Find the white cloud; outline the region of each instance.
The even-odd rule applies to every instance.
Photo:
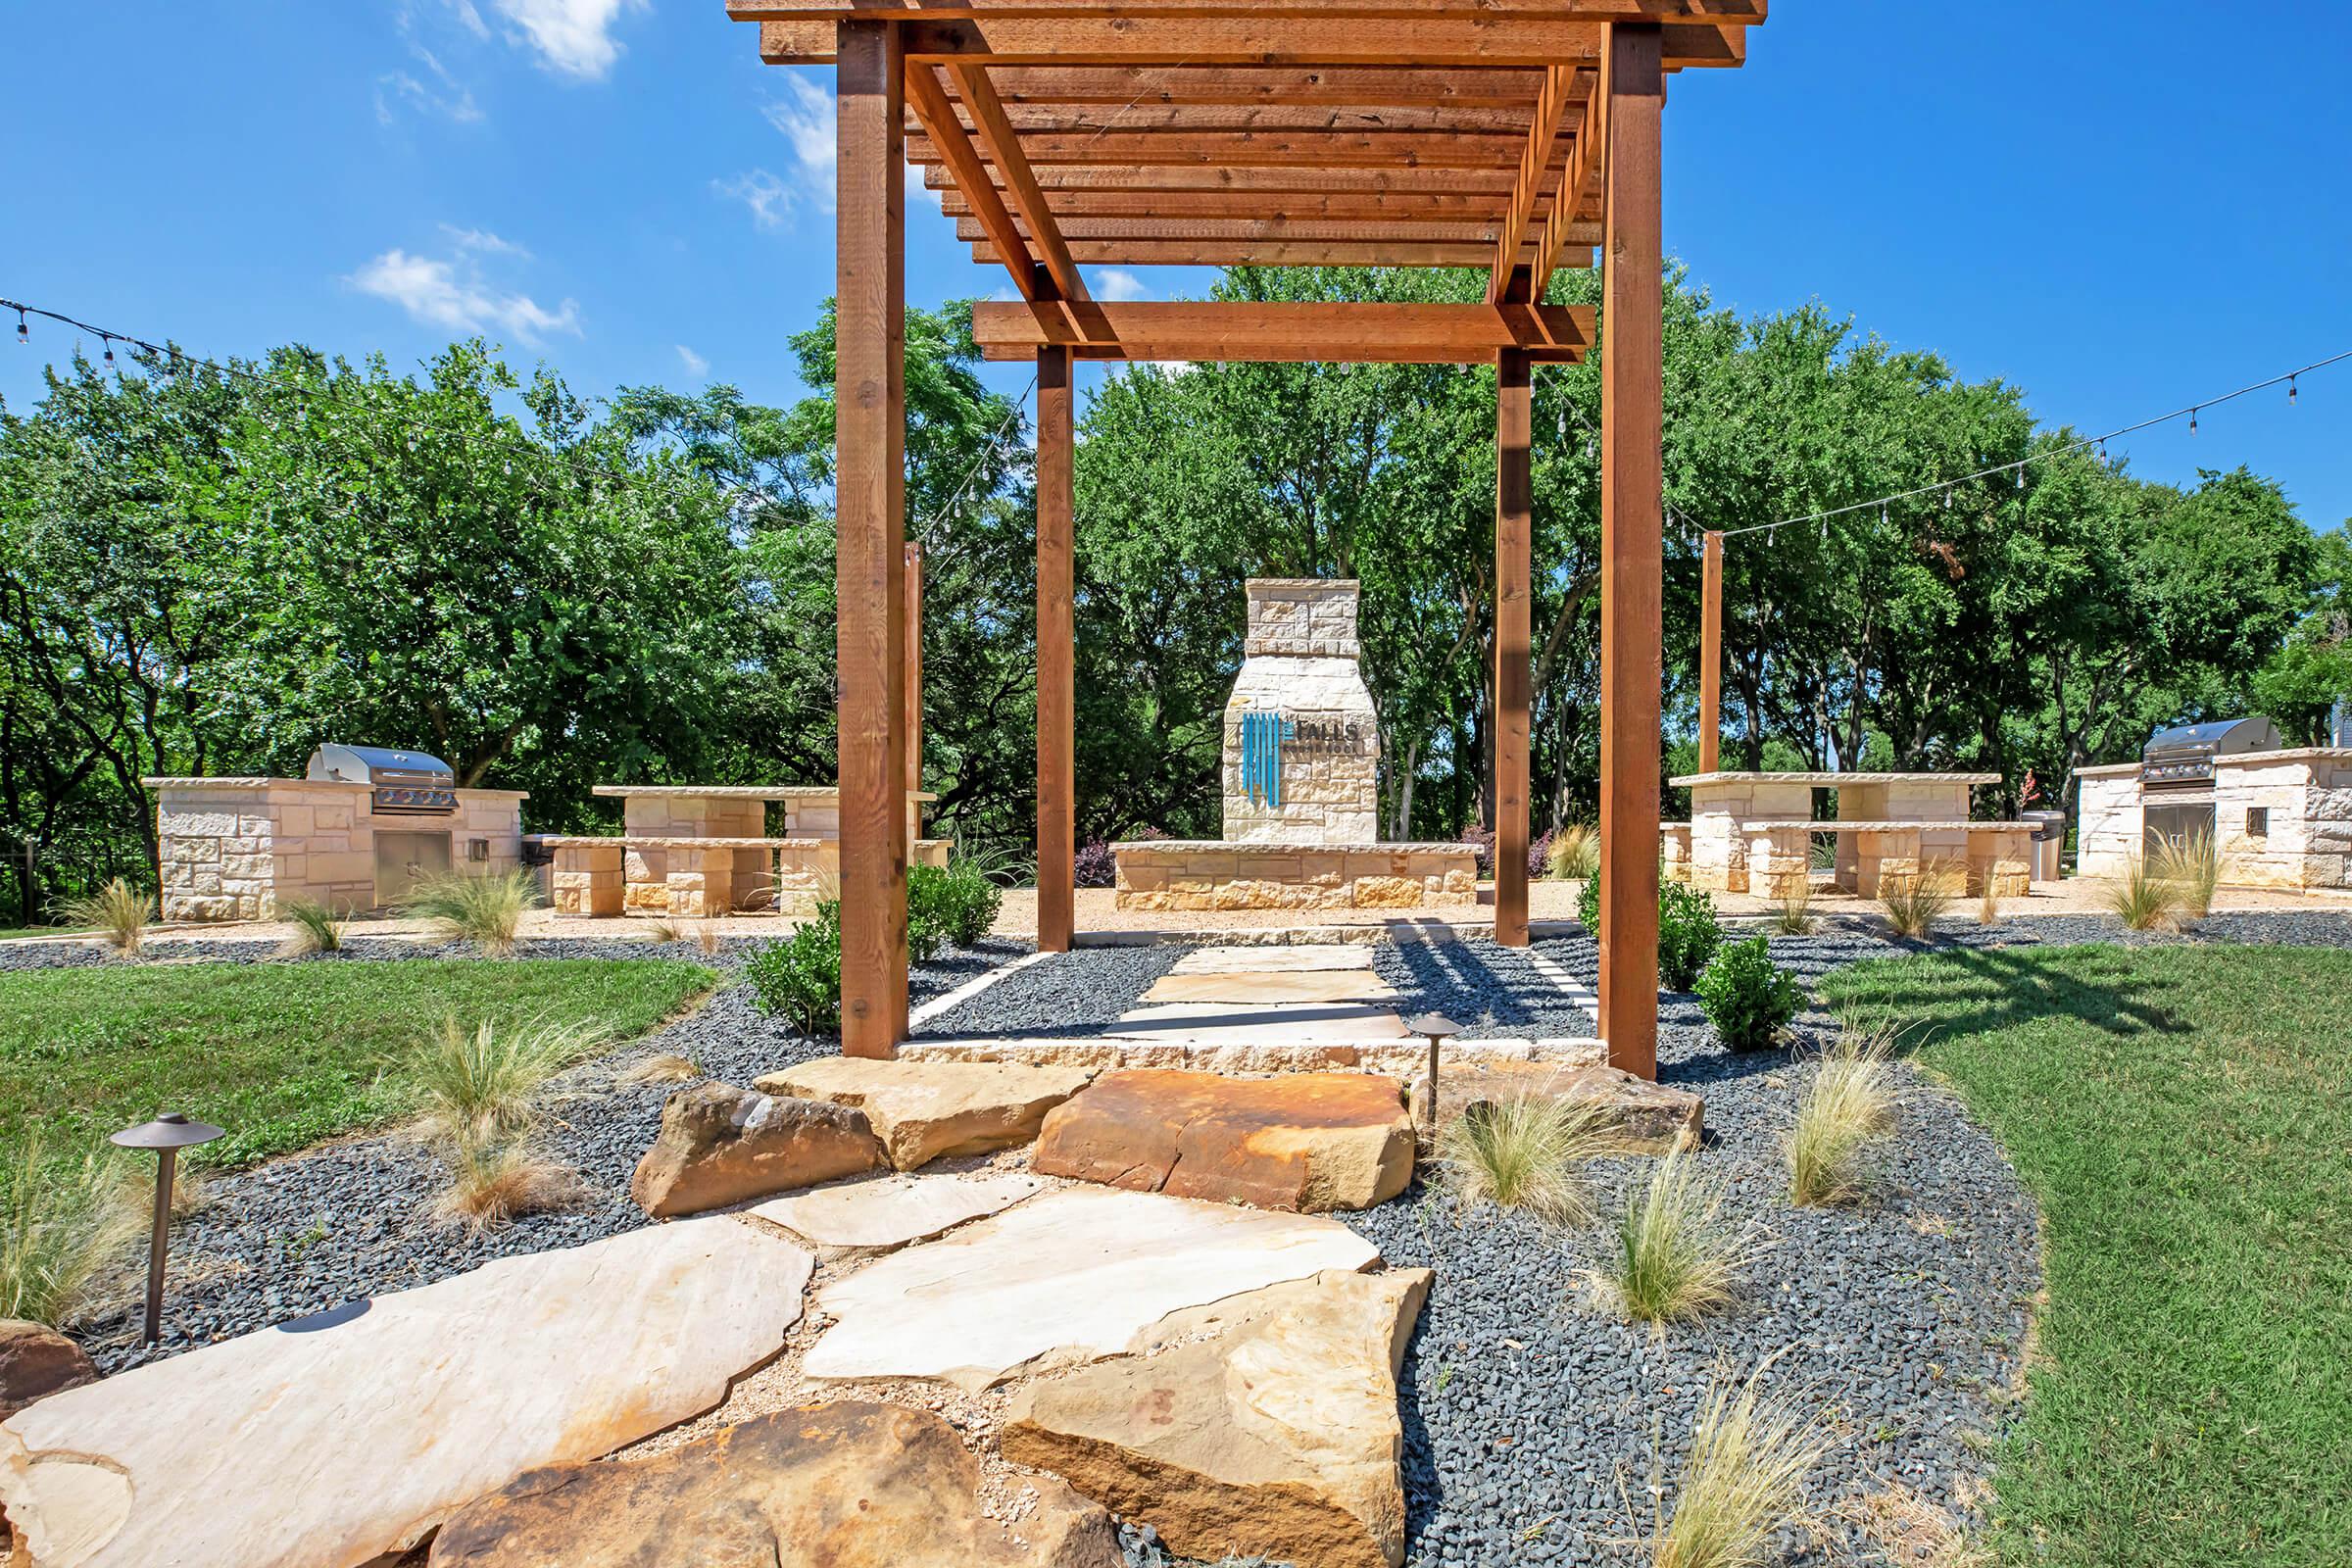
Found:
[[[432,52],[412,41],[410,53],[425,67],[437,85],[431,85],[407,72],[395,70],[378,77],[374,103],[379,123],[388,125],[395,122],[394,102],[404,102],[414,108],[461,123],[478,122],[484,118],[469,89],[457,79]]]
[[[697,378],[705,376],[710,368],[709,362],[686,345],[675,345],[675,350],[688,375]]]
[[[1121,269],[1105,268],[1096,270],[1092,286],[1096,297],[1106,302],[1134,301],[1148,297],[1150,291],[1147,285],[1132,272]]]
[[[795,204],[794,192],[782,180],[764,169],[756,169],[729,179],[712,181],[712,189],[718,195],[741,202],[750,210],[757,225],[762,228],[779,227]]]
[[[439,225],[444,234],[448,236],[461,252],[511,256],[527,262],[532,254],[520,244],[507,240],[493,232],[477,228],[463,228],[444,222]]]
[[[623,50],[611,32],[622,15],[646,9],[646,0],[494,0],[495,9],[520,31],[517,39],[537,52],[543,65],[557,73],[586,80],[603,79]],[[460,15],[472,9],[466,3]]]
[[[837,108],[834,98],[805,76],[797,74],[785,75],[786,98],[767,102],[761,113],[771,125],[788,140],[801,182],[824,210],[831,210],[835,201],[838,141]]]
[[[537,342],[551,333],[581,334],[576,302],[567,299],[551,311],[526,294],[500,290],[485,281],[472,251],[461,244],[453,258],[444,261],[395,248],[378,255],[345,279],[354,289],[401,306],[413,318],[460,334],[503,332],[525,342]]]

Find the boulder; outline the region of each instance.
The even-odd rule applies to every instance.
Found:
[[[97,1373],[90,1359],[74,1341],[42,1325],[21,1319],[0,1319],[0,1419],[46,1396],[96,1380]]]
[[[1632,1151],[1659,1153],[1697,1148],[1703,1131],[1703,1102],[1697,1095],[1598,1063],[1565,1066],[1538,1061],[1497,1061],[1479,1064],[1441,1063],[1439,1084],[1440,1115],[1449,1117],[1473,1106],[1490,1105],[1522,1095],[1599,1105]],[[1426,1070],[1407,1078],[1414,1119],[1426,1123]]]
[[[804,1248],[730,1216],[645,1228],[583,1247],[499,1259],[474,1271],[185,1352],[45,1397],[0,1424],[0,1505],[15,1528],[21,1568],[342,1568],[412,1548],[459,1507],[535,1467],[594,1458],[715,1406],[738,1376],[777,1354],[798,1319],[814,1260]]]
[[[703,1083],[677,1092],[665,1102],[658,1139],[637,1165],[631,1180],[631,1196],[650,1216],[665,1219],[763,1197],[881,1167],[887,1158],[864,1114],[853,1108],[821,1102],[776,1097],[720,1083]]]
[[[1144,1069],[1110,1072],[1047,1116],[1031,1164],[1039,1172],[1171,1196],[1310,1212],[1369,1207],[1398,1195],[1411,1181],[1414,1132],[1396,1081],[1372,1074],[1330,1072],[1243,1080],[1209,1072]]]
[[[827,1252],[889,1250],[942,1235],[958,1226],[1002,1210],[1034,1195],[1047,1184],[1039,1178],[1016,1173],[967,1178],[944,1175],[888,1175],[848,1182],[767,1201],[748,1210],[753,1216],[782,1226]]]
[[[1266,1557],[1310,1568],[1395,1568],[1403,1561],[1405,1507],[1398,1468],[1402,1446],[1397,1400],[1397,1369],[1433,1276],[1418,1268],[1376,1274],[1333,1274],[1275,1286],[1164,1321],[1138,1353],[1023,1386],[1008,1406],[1001,1442],[1008,1460],[1054,1471],[1120,1516],[1153,1525],[1171,1551],[1186,1558]]]
[[[1172,1312],[1320,1272],[1361,1270],[1379,1262],[1378,1249],[1336,1221],[1086,1187],[1048,1193],[935,1241],[893,1253],[824,1287],[815,1298],[821,1311],[837,1320],[805,1354],[803,1373],[819,1381],[923,1377],[980,1390],[1026,1369],[1056,1369],[1126,1351],[1132,1341]]]
[[[1031,1066],[976,1062],[906,1061],[837,1056],[813,1060],[756,1080],[761,1092],[833,1103],[862,1112],[887,1150],[892,1165],[909,1171],[943,1155],[982,1153],[1032,1142],[1046,1113],[1080,1090],[1092,1076],[1091,1069],[1067,1066]]]
[[[737,1425],[648,1459],[575,1464],[535,1470],[459,1512],[438,1534],[429,1556],[430,1568],[899,1568],[917,1564],[975,1565],[979,1568],[1121,1568],[1109,1516],[1051,1477],[1037,1477],[1038,1508],[1009,1528],[981,1515],[977,1504],[978,1465],[941,1416],[889,1404],[846,1402],[791,1408]]]

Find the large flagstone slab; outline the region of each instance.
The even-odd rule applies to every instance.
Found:
[[[813,1379],[919,1378],[949,1382],[975,1392],[1022,1371],[1079,1364],[1116,1352],[1170,1313],[1328,1270],[1356,1271],[1379,1261],[1376,1248],[1334,1220],[1101,1189],[1052,1192],[936,1241],[888,1255],[818,1292],[815,1306],[837,1320],[807,1352],[802,1369]]]
[[[1000,1211],[1037,1193],[1048,1184],[1034,1176],[1008,1174],[969,1178],[944,1175],[899,1175],[850,1182],[779,1199],[753,1207],[749,1213],[786,1228],[820,1249],[890,1250],[942,1235],[954,1228]]]
[[[1142,1069],[1110,1072],[1048,1116],[1031,1163],[1037,1172],[1177,1197],[1309,1212],[1369,1207],[1401,1194],[1413,1174],[1415,1137],[1397,1082],[1385,1076],[1355,1072],[1306,1072],[1260,1078],[1232,1078],[1216,1072]]]
[[[1342,945],[1230,946],[1203,947],[1187,953],[1172,965],[1169,974],[1228,974],[1250,972],[1318,972],[1374,969],[1372,948],[1361,944]]]
[[[1315,1568],[1396,1568],[1403,1559],[1405,1508],[1398,1467],[1402,1449],[1396,1373],[1432,1279],[1430,1270],[1414,1269],[1293,1281],[1163,1321],[1134,1354],[1028,1384],[1014,1394],[1001,1438],[1006,1458],[1054,1472],[1124,1518],[1152,1524],[1171,1550],[1189,1559],[1265,1558]]]
[[[832,1057],[817,1058],[757,1079],[760,1092],[840,1105],[864,1115],[898,1170],[911,1170],[945,1155],[987,1152],[1031,1142],[1046,1112],[1085,1086],[1092,1071],[1078,1067]]]
[[[1039,1494],[1035,1509],[1010,1528],[983,1516],[976,1499],[979,1466],[946,1419],[886,1403],[846,1402],[785,1410],[737,1425],[649,1459],[558,1466],[535,1470],[462,1511],[436,1538],[429,1561],[436,1568],[900,1568],[927,1564],[964,1568],[1122,1568],[1110,1517],[1056,1479],[1043,1475],[1028,1483]]]
[[[1390,1001],[1397,995],[1386,981],[1369,969],[1297,971],[1246,971],[1222,974],[1206,972],[1163,975],[1143,995],[1142,1004],[1209,1003],[1256,1004],[1325,1004]]]
[[[718,1404],[733,1378],[775,1354],[798,1318],[814,1260],[805,1249],[730,1217],[645,1228],[589,1246],[497,1260],[466,1274],[227,1341],[50,1396],[0,1424],[0,1494],[27,1568],[349,1568],[415,1544],[457,1507],[536,1466],[594,1458]]]
[[[1402,1022],[1392,1005],[1370,1003],[1311,1004],[1269,1004],[1177,1003],[1139,1006],[1122,1015],[1103,1035],[1131,1039],[1179,1038],[1200,1046],[1355,1042],[1408,1038]]]

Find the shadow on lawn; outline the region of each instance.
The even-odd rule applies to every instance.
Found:
[[[1916,957],[1860,965],[1827,984],[1823,1000],[1842,1016],[1902,1027],[1926,1014],[1927,1030],[1913,1030],[1902,1042],[1903,1050],[1916,1050],[1936,1034],[1977,1035],[2014,1028],[2053,1017],[2072,1017],[2111,1035],[2190,1033],[2194,1027],[2167,1003],[2188,985],[2184,980],[2150,977],[2133,965],[2128,950],[2094,950],[2099,956],[2085,961],[2082,948],[2022,952],[2014,949],[1940,947],[1921,956],[1937,959],[1957,974],[1906,989],[1897,978],[1921,972]]]

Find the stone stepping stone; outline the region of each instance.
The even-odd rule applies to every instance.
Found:
[[[932,1379],[977,1392],[1022,1371],[1079,1364],[1125,1350],[1136,1338],[1172,1312],[1328,1270],[1359,1271],[1379,1262],[1378,1249],[1336,1221],[1099,1189],[1051,1192],[938,1240],[890,1254],[817,1292],[816,1307],[837,1320],[805,1354],[803,1373],[814,1380]]]
[[[1308,1072],[1262,1078],[1232,1078],[1213,1072],[1141,1069],[1109,1072],[1049,1116],[1031,1161],[1038,1172],[1176,1197],[1306,1212],[1369,1207],[1395,1197],[1410,1183],[1415,1134],[1396,1081],[1382,1075],[1350,1072]]]
[[[717,1405],[734,1378],[776,1353],[798,1318],[814,1260],[807,1250],[730,1217],[645,1228],[584,1247],[501,1259],[466,1274],[261,1331],[55,1395],[0,1424],[0,1495],[25,1568],[345,1568],[413,1546],[458,1507],[534,1467],[594,1458]]]
[[[1522,1096],[1598,1105],[1631,1152],[1658,1153],[1698,1148],[1703,1132],[1703,1101],[1692,1092],[1643,1079],[1602,1063],[1567,1064],[1498,1060],[1480,1063],[1442,1062],[1439,1077],[1439,1113],[1445,1118]],[[1415,1120],[1427,1122],[1425,1069],[1404,1077]]]
[[[465,1508],[442,1529],[428,1557],[431,1568],[646,1568],[654,1564],[771,1565],[775,1568],[901,1568],[912,1564],[966,1564],[981,1568],[1122,1568],[1110,1516],[1049,1475],[1026,1480],[1039,1495],[1035,1509],[1009,1529],[979,1512],[979,1466],[948,1422],[936,1414],[880,1403],[847,1401],[777,1412],[736,1425],[648,1459],[570,1464],[537,1470]]]
[[[1136,1007],[1120,1017],[1102,1038],[1149,1039],[1180,1038],[1192,1045],[1211,1046],[1372,1041],[1408,1038],[1402,1022],[1393,1007],[1363,1003],[1246,1004],[1215,1003],[1178,1003]]]
[[[749,1213],[786,1228],[818,1249],[846,1250],[889,1250],[941,1236],[960,1225],[994,1214],[1030,1197],[1048,1185],[1039,1178],[1017,1174],[978,1177],[896,1175],[833,1185],[756,1205]]]
[[[1166,975],[1154,982],[1141,1000],[1143,1004],[1210,1003],[1237,1004],[1325,1004],[1387,1001],[1396,998],[1396,992],[1374,971],[1366,970],[1254,971],[1226,974],[1199,973]]]
[[[1047,1112],[1085,1086],[1093,1069],[1063,1066],[1044,1067],[967,1062],[922,1062],[833,1056],[809,1061],[756,1080],[762,1093],[831,1103],[864,1115],[898,1170],[909,1170],[946,1155],[983,1153],[1031,1142]]]
[[[1171,966],[1170,974],[1300,973],[1374,969],[1372,949],[1365,944],[1342,945],[1291,945],[1204,947],[1188,952]]]
[[[1000,1441],[1006,1459],[1059,1473],[1081,1493],[1128,1519],[1153,1525],[1170,1550],[1188,1559],[1263,1558],[1324,1568],[1391,1568],[1402,1562],[1405,1525],[1397,1376],[1406,1344],[1430,1287],[1431,1271],[1415,1269],[1330,1276],[1274,1286],[1164,1321],[1135,1356],[1102,1362],[1025,1386],[1013,1395]]]

